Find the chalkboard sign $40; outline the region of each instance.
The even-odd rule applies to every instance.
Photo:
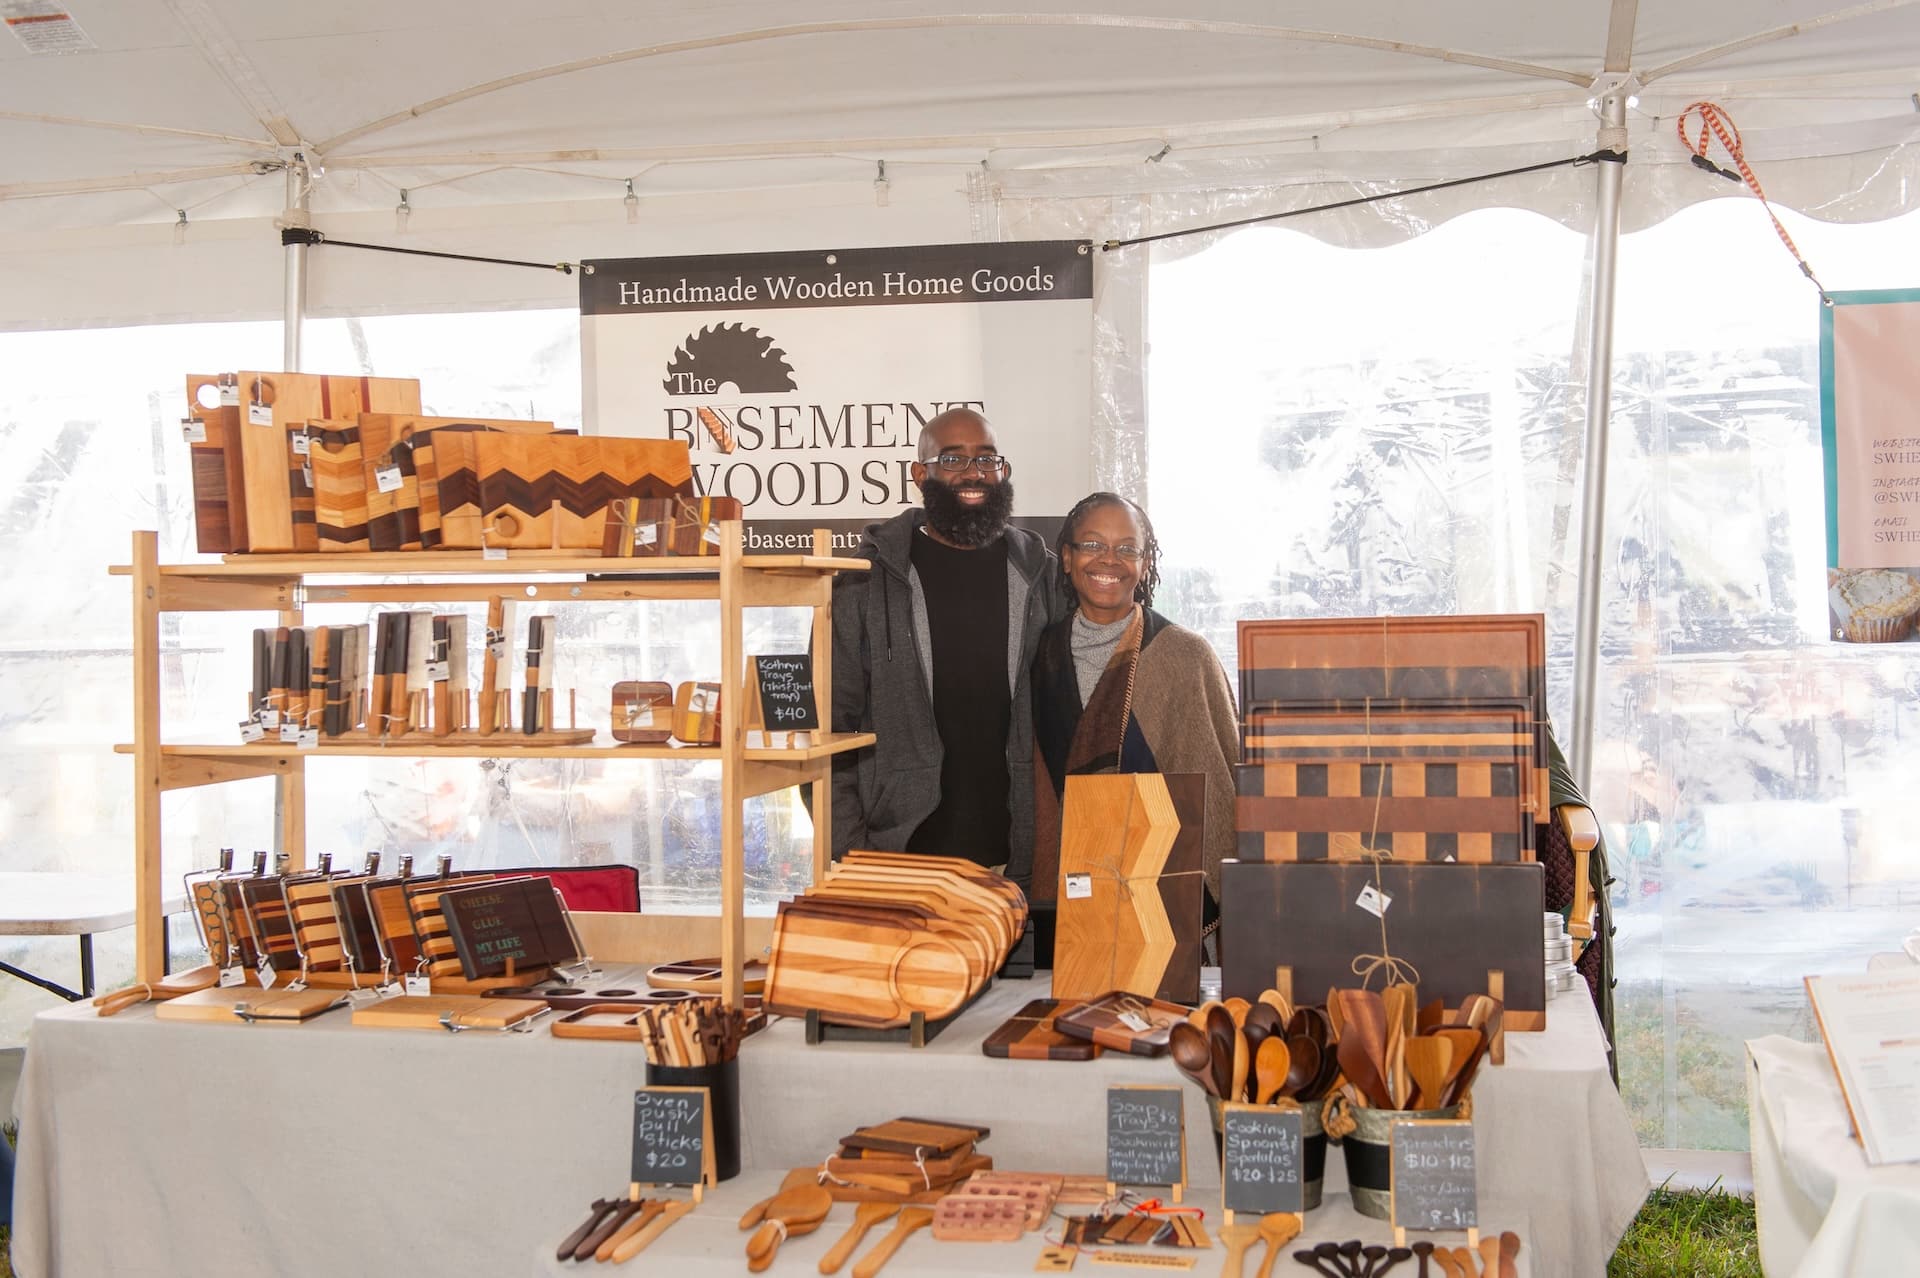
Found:
[[[769,731],[815,731],[820,730],[811,654],[772,654],[752,657],[756,690],[756,707],[763,727]]]

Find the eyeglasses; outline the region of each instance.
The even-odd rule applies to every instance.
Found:
[[[1005,456],[991,454],[970,457],[960,454],[942,453],[935,460],[939,470],[950,473],[963,473],[971,469],[977,469],[984,476],[990,477],[1003,474],[1011,468]]]
[[[1130,544],[1123,544],[1111,547],[1100,541],[1083,541],[1068,543],[1069,548],[1089,557],[1105,557],[1110,554],[1127,563],[1135,563],[1142,559],[1146,552],[1140,547]]]

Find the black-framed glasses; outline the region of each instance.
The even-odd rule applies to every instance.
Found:
[[[1101,541],[1089,541],[1069,542],[1068,547],[1088,557],[1105,557],[1111,555],[1125,562],[1134,563],[1145,557],[1145,550],[1130,543],[1126,543],[1110,547]]]
[[[941,453],[934,462],[941,471],[949,473],[962,473],[975,468],[984,476],[991,477],[1004,474],[1011,468],[1005,456],[993,454],[976,456],[948,453]]]

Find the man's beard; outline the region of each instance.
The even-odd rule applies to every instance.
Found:
[[[992,484],[969,479],[955,485],[928,475],[921,485],[928,524],[945,539],[959,546],[973,548],[985,545],[1003,532],[1010,518],[1014,499],[1013,483],[1008,478]],[[981,488],[988,498],[978,506],[963,503],[958,495],[963,488]]]

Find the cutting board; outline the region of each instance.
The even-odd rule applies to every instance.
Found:
[[[1415,760],[1371,763],[1345,758],[1323,759],[1295,755],[1295,762],[1235,766],[1237,849],[1241,860],[1292,861],[1358,860],[1369,847],[1390,852],[1396,860],[1465,863],[1516,862],[1534,859],[1535,810],[1530,790],[1533,770],[1525,759],[1504,762]]]
[[[733,497],[696,497],[676,495],[670,498],[624,498],[611,504],[602,546],[604,555],[626,557],[697,556],[718,556],[721,543],[720,523],[742,518],[742,504]]]
[[[967,859],[940,855],[868,850],[849,850],[840,861],[841,866],[864,864],[923,871],[941,870],[980,886],[1004,899],[1013,915],[1015,935],[1025,929],[1029,908],[1025,894],[1017,884],[1005,876]]]
[[[679,684],[675,692],[672,715],[672,736],[685,744],[718,744],[720,728],[720,687],[718,683],[686,681]]]
[[[530,999],[486,998],[476,995],[402,995],[354,1007],[352,1024],[388,1028],[442,1029],[442,1017],[451,1015],[457,1027],[503,1029],[545,1011],[547,1006],[542,1000]]]
[[[1544,617],[1538,613],[1473,616],[1333,618],[1286,620],[1242,620],[1237,624],[1241,705],[1250,707],[1269,702],[1334,704],[1357,709],[1367,702],[1485,697],[1526,698],[1537,708],[1545,706]]]
[[[540,548],[603,549],[608,505],[624,497],[660,498],[694,495],[688,445],[683,441],[596,436],[518,435],[485,432],[451,432],[435,444],[435,469],[444,545],[450,548]]]
[[[415,413],[361,413],[359,423],[363,441],[363,489],[369,503],[371,548],[375,551],[437,548],[442,542],[438,478],[437,445],[445,432],[492,432],[548,436],[555,428],[550,421],[425,416]],[[384,471],[398,479],[397,485],[390,479],[383,492],[379,474]]]
[[[673,686],[662,682],[628,680],[617,682],[612,689],[611,734],[617,742],[636,744],[663,744],[670,739],[674,696]]]
[[[1085,1000],[1117,990],[1186,1003],[1198,1002],[1204,880],[1202,876],[1206,783],[1204,775],[1111,774],[1067,777],[1062,815],[1053,993],[1062,999]]]
[[[239,374],[238,447],[226,448],[229,494],[244,492],[244,533],[246,548],[255,553],[318,550],[314,490],[307,476],[306,457],[294,452],[291,438],[314,419],[353,420],[362,412],[420,413],[420,393],[418,380],[273,372],[244,371]],[[271,417],[270,423],[254,424],[252,404],[262,403]]]
[[[199,404],[198,393],[203,384],[219,387],[221,375],[189,375],[186,379],[188,416],[198,423],[205,438],[189,441],[190,473],[194,500],[196,545],[202,554],[222,554],[245,548],[235,543],[232,512],[228,489],[226,451],[238,421],[238,409],[227,404],[209,408]]]
[[[370,549],[368,522],[368,496],[363,474],[361,435],[357,422],[316,419],[308,424],[309,463],[313,476],[316,536],[320,552],[361,552]]]
[[[798,1016],[817,1009],[831,1022],[880,1028],[905,1026],[914,1010],[936,1019],[957,1010],[970,994],[968,958],[948,940],[927,935],[911,917],[881,909],[819,904],[802,897],[779,906],[769,958],[765,1005],[770,1014]]]
[[[156,1019],[167,1020],[269,1024],[296,1024],[319,1015],[338,1004],[343,996],[336,990],[263,990],[250,986],[225,988],[213,987],[159,1003],[155,1009]]]
[[[1392,955],[1417,968],[1420,1000],[1440,999],[1453,1008],[1470,994],[1492,994],[1506,1003],[1506,1028],[1533,1031],[1545,1027],[1546,995],[1540,926],[1544,896],[1543,867],[1536,863],[1447,865],[1350,862],[1261,863],[1229,860],[1222,867],[1222,997],[1254,998],[1276,984],[1280,968],[1289,971],[1296,1001],[1317,1000],[1326,989],[1355,985],[1352,963],[1357,956],[1381,953],[1382,921],[1354,904],[1363,889],[1377,882],[1392,899],[1385,921],[1386,943]]]

